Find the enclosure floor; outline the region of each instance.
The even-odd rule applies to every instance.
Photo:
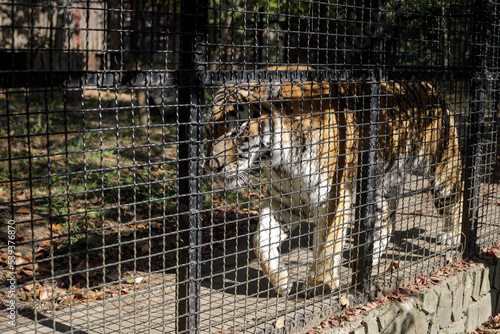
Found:
[[[205,261],[202,267],[200,315],[200,333],[209,333],[258,332],[280,327],[286,323],[334,312],[338,304],[338,296],[350,294],[345,288],[330,294],[320,294],[308,299],[297,293],[288,298],[278,297],[259,270],[253,251],[247,251],[248,238],[240,238],[235,249],[227,249],[224,257]],[[153,274],[150,277],[150,289],[123,296],[65,309],[51,313],[43,311],[37,313],[19,315],[19,332],[57,333],[61,332],[92,333],[174,333],[176,300],[175,285],[175,272]],[[405,181],[404,199],[400,201],[394,235],[380,264],[372,273],[378,277],[374,282],[373,291],[381,293],[395,287],[411,283],[417,273],[428,273],[461,254],[459,247],[447,247],[437,244],[436,237],[441,228],[441,222],[434,207],[426,181],[412,175]],[[500,193],[496,184],[485,184],[482,189],[479,216],[479,237],[484,243],[498,239],[497,230],[500,223]],[[307,238],[294,234],[289,251],[283,249],[283,261],[289,268],[290,276],[299,283],[306,279],[308,259],[312,259],[312,252],[307,246]],[[351,242],[348,236],[345,246],[341,276],[342,284],[346,285],[351,283],[352,270],[349,263]],[[0,332],[15,333],[9,330],[4,319],[0,319]],[[300,233],[308,229],[308,224],[302,224]]]

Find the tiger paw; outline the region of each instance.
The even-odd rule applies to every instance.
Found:
[[[283,285],[281,285],[275,288],[276,292],[280,295],[283,296],[287,296],[291,294],[294,287],[294,283],[292,282],[290,282]]]
[[[324,296],[329,294],[332,292],[329,286],[323,284],[318,286],[312,287],[307,287],[306,289],[305,285],[301,288],[303,288],[303,294],[305,298],[313,298],[319,296]]]
[[[293,286],[293,282],[290,282],[288,278],[288,272],[285,270],[280,271],[280,272],[273,274],[270,275],[269,279],[272,284],[279,295],[285,296],[289,294],[292,290]]]
[[[439,234],[437,239],[440,244],[451,246],[458,245],[460,242],[460,234],[451,232],[444,232],[444,231]]]
[[[335,279],[327,283],[321,281],[317,281],[313,279],[315,278],[310,278],[307,282],[302,284],[300,288],[305,298],[311,298],[316,296],[327,295],[340,288],[340,283],[339,279]]]

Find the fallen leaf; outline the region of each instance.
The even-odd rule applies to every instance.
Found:
[[[103,291],[101,290],[97,290],[99,291],[90,291],[88,292],[89,296],[90,299],[97,300],[102,300],[103,298]]]
[[[330,320],[330,324],[335,327],[339,327],[340,325],[340,321],[337,319],[335,318]]]
[[[17,256],[15,261],[15,265],[17,266],[21,266],[26,264],[30,262],[31,262],[31,258],[30,258],[23,256]]]
[[[19,293],[18,291],[18,295],[19,297],[18,298],[23,301],[27,301],[29,295],[28,293],[24,291],[20,291]]]
[[[283,318],[278,318],[280,319],[276,319],[276,322],[275,320],[274,325],[276,329],[280,329],[285,327],[285,319]]]
[[[26,269],[23,268],[20,272],[20,274],[27,276],[32,276],[34,275],[34,271]]]
[[[52,293],[51,288],[49,288],[45,287],[37,291],[37,295],[39,296],[39,300],[42,301],[50,299],[52,297]]]
[[[59,232],[62,228],[63,227],[62,224],[52,224],[50,225],[52,232],[56,233],[60,233]]]
[[[142,223],[136,224],[136,229],[141,230],[147,230],[149,227],[149,222],[144,222]]]
[[[28,193],[24,192],[20,194],[15,196],[14,199],[14,201],[23,201],[27,200],[27,194]]]
[[[345,295],[342,295],[339,300],[340,304],[346,308],[349,307],[349,303],[350,303],[348,299]]]
[[[62,297],[59,297],[57,300],[57,301],[67,303],[69,303],[73,297],[72,295],[66,295]]]
[[[141,256],[149,253],[149,243],[148,245],[147,243],[143,245],[140,250],[140,254]]]
[[[356,317],[353,315],[348,315],[347,317],[346,315],[346,319],[348,322],[352,322],[356,320]]]
[[[117,270],[112,270],[106,273],[106,279],[108,280],[115,281],[119,279],[119,275]]]
[[[438,284],[441,280],[441,279],[435,276],[431,276],[430,278],[433,284]]]
[[[31,214],[31,210],[27,207],[21,207],[14,212],[17,214]]]
[[[399,268],[399,264],[395,262],[391,262],[389,265],[389,266],[386,271],[387,272],[389,272],[395,269]]]

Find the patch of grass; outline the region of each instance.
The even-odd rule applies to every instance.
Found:
[[[0,180],[12,180],[2,186],[3,195],[0,200],[9,201],[12,189],[14,201],[26,207],[22,211],[31,211],[31,219],[40,227],[35,238],[44,238],[49,235],[58,237],[58,254],[69,251],[69,247],[77,249],[96,236],[116,233],[116,227],[134,226],[134,220],[159,220],[174,224],[177,211],[178,186],[177,175],[177,132],[174,107],[164,111],[152,110],[148,129],[138,128],[137,109],[133,115],[131,106],[126,97],[119,96],[119,101],[115,103],[113,94],[107,97],[87,97],[81,102],[63,104],[61,94],[49,104],[44,94],[20,93],[9,96],[8,103],[0,94],[0,113],[7,104],[10,112],[10,135],[20,137],[4,142],[11,147],[11,165],[4,163],[0,169]],[[254,210],[258,205],[257,195],[250,190],[224,192],[216,190],[217,185],[204,182],[203,208],[210,210],[220,206],[233,206],[236,211],[241,209]],[[0,124],[0,136],[7,136],[6,124]],[[7,159],[7,152],[0,150],[1,159]],[[29,104],[29,113],[25,111],[27,100]],[[29,123],[29,132],[25,127]]]

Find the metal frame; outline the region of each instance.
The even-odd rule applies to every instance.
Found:
[[[92,71],[88,70],[45,71],[0,70],[0,87],[6,89],[5,98],[8,104],[10,88],[50,90],[80,88],[96,86],[100,89],[171,87],[176,88],[177,128],[177,175],[175,181],[178,187],[176,221],[176,311],[175,315],[176,331],[180,333],[201,333],[205,328],[201,328],[203,308],[200,302],[202,291],[203,201],[203,176],[204,115],[207,104],[205,93],[209,89],[230,83],[251,83],[318,80],[360,80],[371,83],[371,97],[363,108],[362,147],[358,153],[361,164],[356,201],[355,224],[352,234],[357,246],[353,254],[351,286],[362,301],[374,295],[372,272],[375,214],[376,171],[381,82],[388,80],[426,80],[438,77],[443,81],[463,80],[471,82],[471,94],[466,128],[467,148],[463,176],[464,190],[462,236],[461,240],[466,255],[478,253],[478,231],[480,227],[481,183],[484,177],[482,168],[485,158],[485,117],[488,101],[488,81],[499,81],[498,68],[490,71],[488,63],[488,46],[500,47],[492,40],[494,20],[492,13],[497,13],[500,4],[489,0],[474,1],[474,32],[472,47],[473,68],[444,67],[422,71],[410,67],[391,72],[384,60],[384,43],[376,28],[375,36],[368,36],[371,44],[362,53],[367,62],[358,68],[350,67],[343,68],[290,71],[268,71],[264,69],[225,69],[217,70],[209,69],[208,56],[208,25],[210,6],[208,0],[186,0],[179,3],[180,40],[178,54],[178,66],[175,70],[161,71],[136,69]],[[11,188],[10,200],[7,204],[14,220],[15,202],[13,192],[15,182],[33,182],[31,177],[14,178],[13,160],[17,159],[11,152],[13,141],[27,138],[28,146],[34,135],[30,134],[28,118],[28,133],[23,135],[11,134],[10,124],[18,114],[6,111],[7,134],[0,137],[7,143],[8,154],[0,160],[8,163],[9,179],[0,181]],[[382,25],[383,0],[373,0],[363,8],[362,22],[368,28]],[[321,15],[327,15],[326,9],[319,8],[317,18],[322,29],[326,29],[328,24]],[[270,319],[275,319],[284,314],[277,312],[260,322],[267,326]],[[328,44],[328,36],[319,34],[321,44]],[[101,181],[104,185],[105,167],[101,166]],[[101,133],[101,146],[96,151],[104,152]],[[49,124],[49,113],[45,112],[45,121]],[[326,64],[325,53],[319,61]],[[35,310],[35,322],[41,321]],[[264,24],[260,16],[258,28]],[[47,126],[46,136],[49,143],[49,130]],[[102,272],[107,263],[103,259]],[[49,177],[49,202],[51,180]],[[137,183],[134,178],[134,193]],[[52,270],[52,279],[57,275]],[[50,210],[49,219],[54,218]],[[117,120],[117,134],[120,127]],[[82,133],[87,133],[84,125]],[[33,199],[30,203],[33,212]],[[104,221],[104,202],[102,215]],[[262,41],[262,36],[255,39]]]

